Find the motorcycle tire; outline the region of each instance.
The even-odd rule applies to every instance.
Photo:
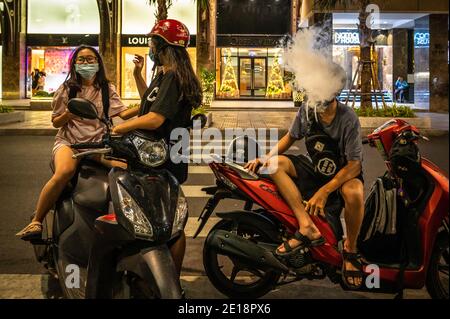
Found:
[[[449,299],[449,246],[448,233],[442,231],[438,236],[435,243],[429,265],[427,273],[426,286],[428,292],[433,299]]]
[[[210,281],[216,289],[228,297],[235,299],[254,299],[263,296],[272,290],[276,286],[281,274],[275,271],[266,271],[258,281],[248,284],[238,284],[228,278],[221,270],[223,266],[219,266],[218,255],[219,255],[215,249],[207,245],[208,239],[207,237],[203,250],[203,262],[205,271]],[[267,243],[275,243],[273,239],[267,238],[253,225],[240,223],[237,228],[238,234],[246,233],[260,236],[263,241]],[[225,220],[221,220],[214,226],[209,234],[210,234],[215,230],[220,230],[231,231],[234,225],[234,221]],[[260,275],[262,271],[255,269],[252,271],[257,271]]]

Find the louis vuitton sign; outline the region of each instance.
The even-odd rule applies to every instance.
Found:
[[[275,35],[261,36],[245,36],[223,35],[217,35],[217,46],[220,47],[275,47],[279,46],[284,36],[280,35],[280,36]]]

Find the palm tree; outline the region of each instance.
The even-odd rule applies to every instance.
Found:
[[[359,16],[358,18],[359,22],[358,26],[360,41],[360,61],[371,61],[371,47],[370,43],[371,35],[371,30],[366,22],[370,12],[366,12],[366,9],[370,2],[369,0],[315,0],[315,7],[322,10],[329,11],[337,5],[342,5],[345,7],[350,3],[357,6],[359,11]],[[371,63],[363,63],[361,73],[361,110],[368,108],[372,108],[371,95],[372,91],[371,78]]]
[[[212,39],[215,35],[212,31],[210,17],[210,13],[211,7],[208,0],[197,0],[197,36],[196,40],[197,54],[197,74],[201,74],[201,70],[206,69],[210,70],[213,69],[214,59],[214,48],[211,47],[211,43]]]
[[[168,10],[172,5],[173,0],[147,0],[147,3],[150,5],[157,5],[157,11],[155,14],[156,19],[157,21],[164,20],[168,18]]]

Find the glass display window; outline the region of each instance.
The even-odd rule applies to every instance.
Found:
[[[139,0],[127,0],[122,2],[123,15],[122,20],[122,34],[148,34],[156,21],[155,14],[157,10],[155,5],[149,5],[147,1]],[[197,34],[197,5],[191,0],[178,0],[172,2],[172,6],[168,10],[168,18],[179,20],[185,24],[191,34]]]
[[[28,75],[27,83],[32,85],[27,85],[27,89],[32,91],[32,97],[47,98],[51,96],[66,79],[69,73],[69,62],[72,54],[76,47],[32,47],[28,49],[28,54],[32,57],[28,59]]]
[[[152,79],[153,73],[152,69],[154,64],[151,60],[148,55],[149,51],[149,47],[122,47],[122,71],[121,90],[121,94],[122,98],[127,99],[140,99],[139,93],[133,75],[134,65],[133,60],[136,53],[144,57],[144,67],[142,71],[142,74],[148,85],[149,85]],[[187,50],[194,70],[196,70],[196,48],[188,48]]]
[[[96,34],[100,33],[100,22],[97,3],[95,0],[48,0],[44,1],[40,0],[27,0],[28,9],[27,32],[35,34]]]

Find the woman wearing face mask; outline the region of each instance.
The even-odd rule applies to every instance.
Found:
[[[123,123],[113,128],[113,134],[123,134],[136,129],[148,130],[169,141],[171,131],[176,128],[189,126],[192,109],[198,107],[202,100],[202,93],[200,83],[194,72],[186,49],[189,44],[190,36],[187,27],[182,23],[176,20],[169,19],[160,21],[155,25],[150,33],[151,38],[149,55],[159,71],[148,88],[142,76],[142,72],[144,57],[136,55],[134,62],[135,64],[134,75],[141,98],[141,104],[138,117]],[[170,247],[178,272],[180,272],[185,250],[185,238],[183,233],[178,240]],[[175,164],[170,159],[164,166],[182,183],[187,179],[188,163]]]
[[[106,129],[104,125],[97,120],[91,120],[81,119],[70,113],[67,107],[70,95],[90,100],[97,108],[99,116],[103,118],[103,109],[102,88],[107,88],[103,91],[109,92],[109,117],[119,116],[124,120],[137,114],[137,110],[129,110],[121,101],[113,86],[106,77],[104,66],[101,57],[95,48],[87,46],[80,46],[73,53],[70,62],[70,71],[65,81],[55,93],[52,103],[52,122],[54,127],[59,129],[55,139],[52,155],[55,170],[54,174],[42,190],[37,204],[36,213],[31,223],[15,235],[24,240],[28,240],[41,237],[42,229],[42,222],[46,214],[54,204],[67,184],[73,177],[80,159],[73,159],[72,155],[77,151],[71,148],[70,144],[100,141]],[[110,166],[118,163],[97,158],[101,163]]]

